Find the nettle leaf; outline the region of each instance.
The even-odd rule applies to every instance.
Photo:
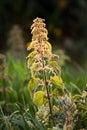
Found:
[[[34,51],[30,53],[27,57],[28,59],[27,63],[28,69],[30,67],[32,60],[37,53],[37,51]]]
[[[30,90],[34,90],[37,86],[40,79],[38,78],[32,78],[29,82],[28,87]]]
[[[27,61],[27,67],[29,68],[32,62],[33,61],[29,58]]]
[[[31,70],[31,74],[33,78],[35,74],[35,70],[36,71],[38,67],[38,63],[36,63],[34,62],[30,68]]]
[[[54,97],[55,100],[58,96],[63,96],[64,92],[64,88],[60,88],[59,85],[57,88],[53,89],[52,93]]]
[[[53,76],[52,78],[51,76],[51,81],[56,85],[61,88],[63,88],[63,81],[61,77],[59,76]]]
[[[33,46],[32,42],[28,42],[27,45],[27,50],[31,50],[33,47]]]
[[[61,73],[61,68],[56,61],[50,61],[49,64],[55,69],[59,72],[60,75]]]
[[[58,91],[58,89],[56,87],[53,91],[53,95],[56,96],[59,94]]]
[[[72,100],[78,100],[78,101],[82,99],[83,99],[81,95],[77,94],[76,93],[73,97],[72,95]]]
[[[39,91],[35,93],[34,96],[33,100],[36,105],[40,107],[41,106],[45,103],[46,99],[45,96],[45,92],[43,91]]]
[[[45,41],[45,43],[48,47],[51,52],[52,48],[51,44],[47,41]]]
[[[59,109],[58,105],[56,106],[57,105],[53,105],[53,109],[54,111],[58,111]]]
[[[27,57],[28,58],[33,58],[37,53],[37,51],[33,51],[30,53],[29,54]]]

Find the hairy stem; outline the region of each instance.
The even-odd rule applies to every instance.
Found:
[[[48,86],[47,78],[46,77],[46,73],[44,68],[45,64],[44,66],[44,60],[42,61],[43,67],[43,71],[44,77],[44,81],[47,94],[48,103],[51,116],[52,121],[53,119],[53,124],[54,122],[52,112],[52,108],[50,98]]]

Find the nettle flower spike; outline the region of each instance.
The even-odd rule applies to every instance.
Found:
[[[48,32],[46,28],[45,29],[46,25],[43,21],[45,21],[45,20],[40,18],[36,18],[33,22],[34,22],[31,27],[32,31],[31,34],[33,35],[32,40],[32,41],[36,41],[36,40],[41,43],[42,42],[48,40],[48,36],[47,38]]]
[[[36,54],[35,59],[35,60],[42,59],[42,57],[49,58],[53,57],[52,56],[52,53],[51,52],[52,48],[50,44],[47,40],[48,40],[48,35],[47,37],[48,33],[48,32],[46,28],[45,29],[46,25],[44,22],[46,20],[37,17],[34,21],[33,19],[33,23],[31,27],[32,41],[29,45],[27,49],[28,50],[29,50],[33,49],[35,54]]]

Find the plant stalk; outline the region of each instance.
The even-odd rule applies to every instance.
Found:
[[[44,81],[47,94],[48,103],[50,112],[51,118],[53,120],[53,124],[55,124],[53,119],[52,108],[50,98],[48,86],[47,78],[46,77],[46,73],[44,67],[45,67],[44,63],[44,59],[42,62],[43,66],[43,71],[44,77]]]

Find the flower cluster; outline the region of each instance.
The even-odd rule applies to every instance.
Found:
[[[29,45],[27,49],[29,50],[34,49],[32,50],[36,51],[37,55],[36,53],[35,59],[37,60],[39,60],[37,59],[42,60],[42,57],[49,58],[53,57],[52,56],[51,50],[51,46],[49,42],[47,41],[48,39],[48,35],[47,37],[48,33],[48,32],[46,28],[45,29],[46,25],[44,22],[46,20],[37,17],[33,22],[32,26],[31,27],[32,41]]]

